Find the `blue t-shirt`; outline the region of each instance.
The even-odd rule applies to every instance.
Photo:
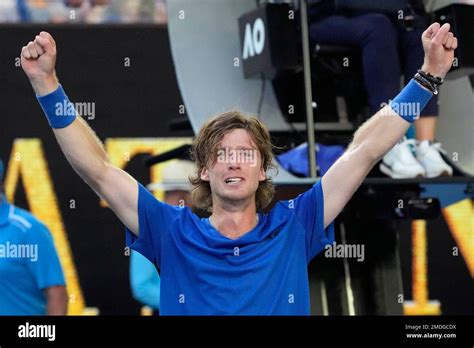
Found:
[[[3,195],[0,200],[0,315],[45,315],[47,311],[47,301],[44,291],[48,287],[60,285],[64,286],[65,282],[59,259],[55,249],[53,239],[46,227],[32,215],[26,211],[8,203]]]
[[[200,218],[187,207],[175,207],[159,201],[139,183],[138,211],[139,219],[139,238],[127,229],[127,245],[141,253],[160,268],[161,282],[160,315],[310,315],[309,287],[307,265],[324,247],[334,241],[334,227],[332,222],[325,230],[323,219],[324,204],[321,181],[317,181],[312,188],[292,200],[278,202],[268,214],[259,214],[259,221],[256,227],[238,239],[232,240],[220,234],[209,222],[208,218]]]

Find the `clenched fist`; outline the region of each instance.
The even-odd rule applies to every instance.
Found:
[[[457,39],[450,30],[450,25],[447,23],[442,26],[438,23],[433,23],[422,35],[422,41],[425,54],[424,62],[422,70],[438,77],[444,78],[447,73],[450,69],[452,65],[454,57],[454,51],[457,47],[458,43]]]
[[[27,45],[22,48],[21,55],[21,64],[24,71],[28,77],[33,87],[38,95],[44,95],[56,90],[58,83],[55,73],[56,53],[56,44],[53,38],[49,33],[43,31],[35,37],[34,41],[30,41]]]

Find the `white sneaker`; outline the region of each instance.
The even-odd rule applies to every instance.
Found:
[[[436,143],[432,144],[428,139],[423,141],[419,142],[416,148],[416,157],[419,163],[424,167],[427,177],[430,178],[441,176],[452,176],[453,172],[452,167],[447,164],[443,159],[440,154],[441,150],[442,151],[440,143]]]
[[[393,178],[408,178],[423,177],[425,174],[425,170],[421,164],[416,159],[410,147],[411,146],[416,147],[416,139],[407,139],[404,137],[401,141],[394,146],[383,158],[382,162],[379,167],[383,173]]]

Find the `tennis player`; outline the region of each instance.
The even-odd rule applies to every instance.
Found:
[[[98,195],[105,199],[126,227],[128,245],[159,266],[161,277],[160,311],[162,315],[308,315],[310,311],[307,265],[313,257],[334,240],[333,221],[359,186],[371,168],[399,141],[438,88],[452,64],[457,41],[447,24],[433,23],[422,35],[425,57],[423,67],[396,97],[358,129],[346,152],[312,188],[292,200],[279,202],[266,214],[261,212],[271,201],[274,189],[267,172],[272,166],[272,146],[267,128],[258,119],[235,112],[228,112],[209,120],[196,136],[192,151],[198,169],[191,181],[193,188],[193,200],[196,205],[213,213],[209,218],[199,218],[188,208],[175,207],[159,201],[130,175],[111,165],[101,143],[89,126],[72,108],[55,108],[70,103],[55,74],[56,44],[50,33],[42,32],[21,49],[21,62],[60,146],[73,168]]]

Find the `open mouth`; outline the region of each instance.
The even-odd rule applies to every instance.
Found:
[[[231,185],[237,185],[245,179],[238,177],[230,177],[232,178],[227,178],[225,181],[226,184]]]

